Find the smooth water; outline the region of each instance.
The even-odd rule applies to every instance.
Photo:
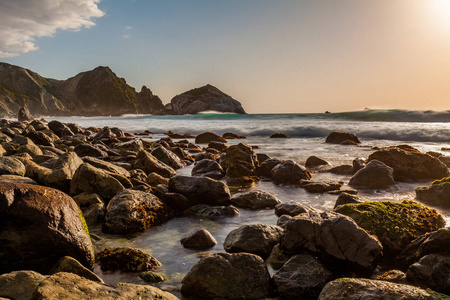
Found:
[[[149,140],[156,140],[165,137],[164,133],[170,130],[180,133],[198,134],[207,131],[218,133],[232,132],[247,136],[246,140],[230,140],[228,145],[242,142],[259,147],[254,152],[265,153],[278,159],[292,159],[303,165],[309,156],[315,155],[328,161],[333,166],[350,163],[357,157],[365,158],[373,152],[372,146],[385,146],[403,144],[409,144],[424,152],[429,151],[437,151],[450,156],[450,152],[444,148],[450,148],[450,112],[369,111],[334,114],[268,114],[264,115],[206,114],[179,116],[126,115],[121,117],[69,117],[47,118],[76,123],[84,127],[116,126],[127,132],[135,133],[147,130],[154,132]],[[140,248],[156,257],[164,266],[156,271],[167,275],[169,281],[156,285],[179,296],[180,283],[183,277],[202,256],[208,253],[223,252],[223,242],[230,231],[244,224],[259,223],[276,224],[277,218],[272,210],[260,210],[256,211],[240,209],[240,216],[215,220],[191,218],[176,218],[163,225],[152,228],[142,233],[124,236],[103,234],[100,227],[89,229],[104,238],[96,247],[115,246],[128,246]],[[260,181],[249,189],[259,189],[274,194],[283,202],[293,200],[324,210],[331,210],[337,198],[337,195],[319,194],[311,194],[298,187],[278,186],[269,181]],[[392,187],[382,190],[360,190],[358,195],[368,200],[387,200],[398,201],[415,198],[414,188],[427,185],[431,182],[421,183],[399,183]],[[182,248],[180,239],[201,228],[209,230],[219,243],[207,251],[201,252]],[[356,134],[362,142],[362,146],[343,146],[324,143],[325,137],[332,131],[348,131]],[[126,282],[145,284],[136,274],[116,273],[103,273],[97,265],[95,270],[107,283]],[[327,180],[348,182],[351,177],[326,173],[313,173],[313,180],[318,181]],[[290,135],[292,139],[269,139],[270,134],[281,132]],[[445,217],[450,226],[450,211],[437,208]],[[192,165],[178,171],[179,174],[190,175]]]

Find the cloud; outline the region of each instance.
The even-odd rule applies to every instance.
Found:
[[[128,39],[130,38],[130,34],[127,34],[123,35],[123,38]]]
[[[70,30],[77,31],[83,28],[88,28],[96,24],[90,19],[101,17],[105,14],[98,7],[99,0],[2,0],[0,3],[0,58],[5,57],[11,57],[39,49],[35,44],[35,37],[50,37],[54,35],[57,30]]]
[[[131,30],[134,28],[131,26],[126,26],[125,29],[127,30]]]

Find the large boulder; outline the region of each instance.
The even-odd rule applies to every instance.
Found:
[[[283,267],[274,274],[273,279],[279,294],[283,299],[316,299],[327,282],[331,280],[332,276],[331,272],[326,269],[321,262],[309,254],[299,254],[291,257],[283,266]]]
[[[361,143],[357,136],[355,134],[346,132],[331,132],[327,137],[325,142],[328,143],[339,144],[349,141],[353,142],[357,144]]]
[[[274,246],[279,243],[281,235],[284,230],[280,227],[275,225],[257,224],[252,224],[250,225],[243,225],[236,229],[231,231],[227,236],[224,242],[224,249],[228,252],[232,253],[239,252],[244,252],[256,254],[264,258],[269,256]]]
[[[417,202],[405,200],[400,203],[388,201],[368,201],[358,204],[348,204],[339,206],[334,211],[351,217],[358,225],[377,237],[383,246],[384,257],[391,258],[399,254],[412,241],[420,235],[437,230],[445,226],[445,219],[433,209],[431,209]]]
[[[148,152],[144,150],[139,152],[136,158],[136,161],[134,161],[133,166],[136,169],[142,169],[147,175],[154,172],[164,177],[168,178],[177,174],[174,169],[158,160],[158,159]]]
[[[447,253],[437,254],[430,254],[423,256],[420,260],[409,267],[406,275],[409,282],[415,285],[434,290],[441,293],[450,294],[450,255],[447,248]]]
[[[250,146],[242,143],[237,144],[239,145],[234,145],[227,148],[225,152],[225,156],[222,163],[221,163],[228,177],[236,177],[251,176],[256,175],[256,169],[259,164],[255,153]]]
[[[240,193],[236,194],[232,196],[231,201],[236,207],[242,208],[255,209],[274,208],[278,204],[282,202],[279,199],[272,195],[266,192],[259,190],[255,191]]]
[[[170,209],[155,196],[152,194],[137,190],[126,189],[117,194],[107,205],[105,218],[104,231],[111,233],[129,233],[142,231],[153,226],[159,225],[167,221],[170,215]]]
[[[59,157],[54,164],[51,172],[45,179],[47,185],[54,187],[66,192],[70,192],[70,182],[79,166],[83,164],[83,160],[74,152],[67,152]]]
[[[429,292],[419,288],[409,285],[393,283],[385,281],[356,278],[339,278],[327,284],[320,294],[318,300],[343,300],[364,299],[395,300],[399,299],[406,300],[415,300],[419,299],[426,300],[437,300],[442,298],[433,295]]]
[[[422,181],[438,179],[449,176],[450,174],[446,165],[436,158],[428,154],[420,153],[419,151],[407,148],[390,147],[390,148],[381,149],[373,153],[368,157],[368,162],[375,159],[393,168],[393,176],[395,181]]]
[[[393,169],[385,164],[375,159],[369,162],[365,167],[357,171],[349,181],[349,185],[353,186],[376,189],[377,188],[385,188],[395,184],[393,176]]]
[[[18,121],[21,122],[29,122],[34,120],[34,119],[29,111],[27,107],[23,107],[19,110],[18,115]]]
[[[120,175],[124,177],[129,177],[131,176],[129,171],[119,165],[96,158],[87,156],[83,157],[84,162],[89,164],[97,168],[102,169],[109,172]]]
[[[205,219],[214,219],[226,217],[231,217],[239,215],[240,213],[238,209],[232,205],[226,206],[217,206],[213,207],[203,204],[198,204],[186,209],[183,213],[187,216]]]
[[[95,193],[101,196],[104,200],[108,200],[114,197],[116,194],[124,189],[124,186],[116,179],[110,175],[107,174],[104,170],[96,168],[88,164],[82,164],[76,171],[71,181],[70,186],[70,192],[73,196],[84,192],[91,193]]]
[[[298,215],[302,213],[305,213],[311,210],[312,208],[303,204],[299,202],[291,201],[286,202],[280,203],[275,206],[275,212],[277,216],[287,215],[290,216],[294,216]]]
[[[446,178],[432,182],[430,186],[426,187],[419,187],[415,189],[416,195],[417,200],[428,203],[441,206],[448,207],[450,206],[450,177],[444,177]]]
[[[74,149],[78,156],[83,157],[87,156],[94,157],[104,158],[108,156],[107,152],[101,149],[97,145],[85,144],[78,144]]]
[[[227,141],[226,139],[214,133],[210,132],[205,132],[196,136],[195,141],[196,144],[208,144],[213,141],[226,143]]]
[[[220,164],[213,160],[209,159],[202,159],[195,164],[191,172],[192,176],[203,176],[208,177],[214,179],[220,179],[224,177],[225,173],[223,169],[220,165]]]
[[[315,253],[327,261],[330,261],[336,272],[349,272],[353,271],[358,273],[369,274],[374,270],[382,254],[382,246],[379,241],[357,225],[352,219],[346,216],[332,212],[325,212],[321,213],[314,211],[310,211],[291,218],[286,224],[284,233],[281,238],[281,249],[289,253],[300,253],[306,250]]]
[[[274,167],[271,171],[271,177],[274,182],[278,184],[295,184],[302,180],[307,180],[311,179],[311,173],[307,169],[295,162],[291,160],[287,160],[281,162]]]
[[[201,249],[199,250],[211,248],[217,244],[217,242],[215,238],[214,238],[210,232],[205,229],[201,229],[193,233],[188,236],[181,239],[180,241],[183,246],[183,247],[191,249]]]
[[[265,160],[261,163],[257,169],[257,172],[258,176],[263,176],[269,178],[273,177],[271,172],[274,167],[278,165],[281,161],[281,160],[274,158],[270,158],[266,160]]]
[[[107,300],[150,299],[173,300],[177,300],[178,298],[169,293],[149,285],[140,285],[128,283],[119,283],[112,285],[108,285],[92,281],[71,273],[61,272],[50,276],[41,282],[34,292],[33,299],[50,300],[55,299],[55,295],[64,299],[86,299]]]
[[[219,253],[203,257],[189,272],[182,281],[181,291],[184,296],[199,299],[262,299],[270,297],[272,292],[270,276],[264,262],[259,256],[251,254],[243,253],[230,254],[226,253]]]
[[[49,129],[53,131],[58,137],[69,136],[73,136],[74,134],[69,127],[65,124],[59,121],[55,120],[51,121],[48,124]]]
[[[323,159],[320,158],[316,156],[311,156],[309,157],[308,157],[305,163],[305,167],[308,168],[312,168],[329,165],[329,163]]]
[[[25,176],[33,179],[37,181],[39,184],[44,185],[46,184],[46,179],[48,175],[52,172],[50,169],[39,165],[35,162],[29,158],[18,156],[15,157],[22,162],[25,167]],[[19,175],[14,175],[17,176]]]
[[[169,182],[169,189],[170,191],[184,195],[193,205],[199,204],[216,205],[229,205],[231,196],[228,186],[222,182],[205,177],[194,177],[178,175],[171,178]]]
[[[141,250],[136,248],[122,247],[117,247],[115,248],[105,248],[98,252],[97,251],[96,258],[98,263],[103,271],[139,272],[149,271],[158,268],[163,265],[155,258],[149,254],[144,252]]]
[[[88,268],[93,269],[94,256],[88,230],[81,212],[76,204],[69,196],[58,190],[46,187],[24,184],[13,184],[0,182],[0,271],[5,272],[16,270],[33,270],[43,273],[48,273],[53,265],[63,256],[70,256],[76,259]]]
[[[151,154],[155,157],[160,161],[176,170],[185,167],[186,165],[178,156],[171,151],[162,146],[159,146],[151,151]]]
[[[6,297],[7,299],[24,300],[28,300],[32,299],[33,293],[36,288],[46,277],[39,273],[34,271],[27,270],[23,271],[21,270],[19,271],[15,271],[1,275],[0,276],[0,297]]]
[[[24,176],[26,171],[24,164],[19,160],[17,158],[5,156],[0,156],[0,175],[5,174]]]

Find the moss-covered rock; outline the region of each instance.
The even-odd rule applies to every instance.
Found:
[[[162,266],[162,265],[157,259],[141,250],[135,248],[123,247],[119,247],[115,248],[106,248],[96,253],[96,260],[100,266],[103,271],[111,271],[134,272],[143,272],[153,270]]]
[[[399,203],[388,201],[367,201],[363,203],[355,204],[347,204],[337,207],[334,211],[349,216],[355,220],[358,225],[370,233],[378,237],[384,248],[384,256],[389,258],[398,254],[413,240],[424,233],[434,231],[445,226],[445,221],[441,215],[434,210],[414,201],[405,200]]]
[[[440,180],[435,180],[430,186],[426,187],[418,187],[415,191],[417,200],[446,207],[450,206],[450,177],[446,177]]]

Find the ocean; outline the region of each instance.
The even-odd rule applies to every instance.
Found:
[[[246,139],[230,140],[228,144],[243,143],[256,146],[255,152],[267,154],[273,158],[292,159],[303,165],[309,156],[314,155],[324,159],[334,166],[351,163],[356,157],[366,158],[374,151],[372,147],[406,144],[416,147],[423,152],[434,151],[450,157],[450,112],[390,110],[366,110],[354,112],[314,114],[251,114],[243,115],[208,112],[203,114],[175,116],[125,115],[118,117],[47,117],[49,121],[55,119],[65,122],[73,122],[85,127],[118,127],[127,132],[138,133],[147,130],[152,131],[150,141],[165,137],[168,130],[179,133],[189,133],[194,135],[207,131],[219,134],[231,132],[246,136]],[[99,246],[128,246],[140,248],[156,257],[164,266],[156,271],[166,275],[169,280],[157,286],[179,295],[180,283],[183,277],[202,256],[208,253],[223,252],[223,242],[230,231],[244,224],[264,223],[269,224],[276,224],[277,220],[273,210],[259,210],[255,211],[240,209],[240,216],[216,220],[204,220],[193,218],[178,218],[139,234],[129,235],[109,235],[102,233],[100,227],[90,228],[92,232],[104,238]],[[300,187],[278,186],[269,181],[260,181],[249,189],[259,189],[274,194],[283,202],[293,200],[324,210],[331,210],[337,198],[337,195],[321,194],[310,194]],[[385,200],[398,201],[415,198],[414,188],[429,185],[430,181],[418,183],[399,183],[387,189],[377,190],[359,190],[358,196],[368,200]],[[180,239],[201,228],[209,230],[219,243],[210,250],[203,252],[185,249],[180,245]],[[344,146],[324,143],[326,136],[333,131],[346,131],[356,134],[363,143],[358,146]],[[116,273],[103,273],[97,266],[95,270],[107,283],[124,282],[145,284],[136,274]],[[350,176],[325,173],[313,173],[313,181],[332,180],[348,183]],[[278,132],[288,134],[291,139],[270,139],[270,135]],[[436,208],[447,219],[447,226],[450,226],[450,209]],[[190,175],[192,165],[178,171],[179,174]]]

